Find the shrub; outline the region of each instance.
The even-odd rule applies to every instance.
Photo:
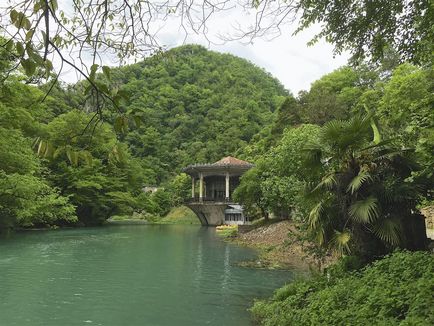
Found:
[[[403,251],[392,254],[358,271],[344,271],[346,265],[351,269],[356,265],[354,261],[334,267],[323,275],[307,280],[298,280],[276,291],[273,297],[267,301],[257,301],[251,310],[256,320],[262,325],[387,325],[434,325],[434,255],[424,252],[409,252]]]

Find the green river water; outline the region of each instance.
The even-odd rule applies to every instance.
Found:
[[[153,325],[200,325],[239,326],[252,324],[247,310],[255,298],[262,298],[270,295],[274,289],[291,280],[293,273],[286,271],[271,271],[238,267],[237,262],[255,257],[255,252],[250,249],[226,243],[217,237],[213,228],[175,225],[135,225],[43,231],[31,231],[16,233],[0,239],[0,325],[10,326],[17,325],[53,326],[86,325],[123,326]]]

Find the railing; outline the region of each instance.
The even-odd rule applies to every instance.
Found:
[[[207,202],[231,202],[231,199],[219,197],[215,198],[211,197],[203,197],[201,198],[197,197],[193,197],[195,198],[190,198],[185,200],[186,203],[190,203]]]

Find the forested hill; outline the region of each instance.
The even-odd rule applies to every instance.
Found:
[[[143,123],[137,128],[130,130],[124,139],[128,144],[133,155],[142,158],[147,168],[149,182],[157,184],[184,166],[196,162],[213,162],[224,156],[233,154],[248,143],[255,134],[274,120],[276,110],[288,94],[280,82],[262,69],[243,59],[231,55],[214,52],[197,45],[186,45],[171,50],[163,54],[146,59],[140,63],[123,67],[113,71],[113,79],[120,84],[131,95],[126,110],[143,111]]]
[[[155,216],[164,216],[172,206],[180,205],[191,183],[186,176],[178,174],[183,166],[196,162],[211,162],[245,147],[255,133],[273,122],[279,105],[288,94],[279,82],[261,69],[246,61],[230,55],[216,53],[199,46],[184,46],[147,59],[140,63],[112,70],[110,83],[116,88],[123,89],[130,99],[120,104],[121,113],[107,108],[103,110],[104,122],[94,121],[88,110],[94,107],[85,100],[91,96],[83,91],[84,82],[73,85],[51,84],[33,85],[26,82],[26,76],[19,70],[10,76],[10,69],[16,66],[15,58],[7,55],[0,47],[0,79],[6,81],[0,84],[0,228],[45,226],[49,225],[98,224],[114,215],[130,215],[134,212]],[[116,133],[116,120],[140,113],[142,124],[132,123],[127,131]],[[165,188],[152,196],[141,191],[145,184],[158,184]]]

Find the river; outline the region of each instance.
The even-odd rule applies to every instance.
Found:
[[[67,326],[72,325],[137,326],[166,326],[203,325],[234,326],[251,325],[250,315],[247,310],[255,298],[270,296],[273,290],[291,280],[293,273],[286,271],[271,271],[239,267],[236,262],[256,257],[253,250],[224,242],[216,236],[215,229],[196,226],[166,225],[126,225],[94,228],[66,229],[47,231],[28,231],[13,234],[6,238],[0,238],[0,326],[11,326]]]

